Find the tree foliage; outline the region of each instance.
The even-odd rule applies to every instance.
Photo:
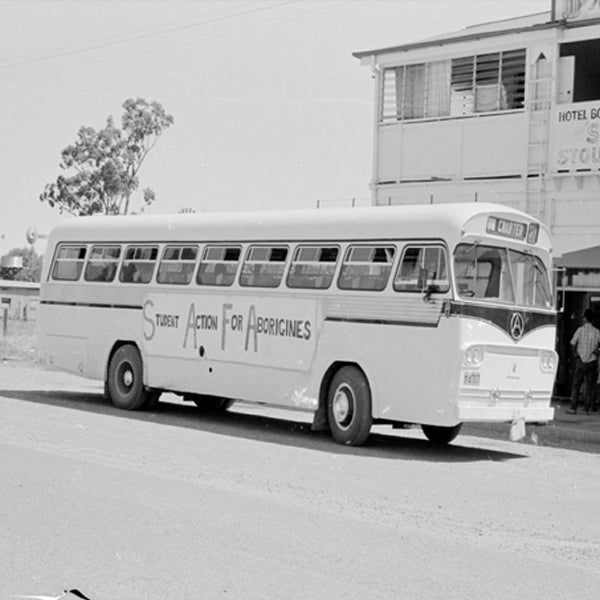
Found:
[[[42,266],[42,257],[36,253],[33,247],[24,247],[20,248],[13,248],[4,256],[11,257],[22,257],[22,268],[18,269],[10,267],[0,267],[0,278],[10,280],[40,282]]]
[[[139,186],[138,174],[147,156],[164,132],[174,121],[159,102],[149,102],[142,98],[129,99],[122,104],[123,112],[120,128],[116,126],[112,117],[108,117],[105,127],[99,130],[84,126],[79,129],[75,143],[68,146],[62,151],[60,167],[65,173],[58,176],[57,180],[46,185],[40,197],[41,201],[59,209],[61,213],[66,212],[76,215],[107,214],[128,214],[131,209],[131,195]],[[154,201],[156,195],[149,187],[143,190],[142,211]]]

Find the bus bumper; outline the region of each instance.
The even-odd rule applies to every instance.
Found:
[[[537,423],[551,421],[554,417],[554,408],[547,406],[475,406],[459,405],[457,410],[458,422],[511,422],[515,420],[522,419],[527,423]]]

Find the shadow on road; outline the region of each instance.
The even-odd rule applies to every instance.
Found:
[[[308,422],[293,421],[295,413],[290,410],[290,419],[257,414],[249,414],[236,410],[237,403],[229,411],[219,414],[205,414],[200,412],[195,405],[191,405],[161,401],[154,410],[130,412],[118,409],[106,401],[101,394],[74,392],[60,390],[32,391],[0,389],[0,397],[10,398],[126,419],[197,430],[216,434],[303,448],[336,454],[370,456],[378,458],[446,462],[502,461],[528,457],[523,453],[477,448],[461,444],[460,436],[450,445],[442,448],[433,446],[424,438],[405,437],[395,431],[388,435],[375,432],[371,434],[366,444],[360,447],[341,446],[335,443],[328,432],[312,432]]]

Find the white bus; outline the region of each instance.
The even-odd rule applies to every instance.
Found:
[[[366,441],[373,423],[401,426],[419,425],[433,443],[450,443],[464,422],[546,422],[554,417],[550,403],[556,367],[554,307],[550,282],[550,238],[545,227],[526,214],[493,204],[464,203],[458,204],[167,216],[77,217],[59,226],[49,235],[37,318],[41,360],[47,365],[104,381],[107,394],[117,407],[130,410],[152,407],[162,391],[173,392],[207,410],[222,410],[239,400],[313,412],[313,429],[329,428],[336,442],[358,446]]]

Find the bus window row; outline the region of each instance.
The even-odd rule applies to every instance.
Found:
[[[107,283],[113,282],[147,284],[155,280],[157,284],[188,285],[193,281],[202,286],[232,286],[238,277],[238,284],[243,287],[276,288],[285,280],[287,287],[302,289],[329,289],[333,283],[338,267],[337,287],[344,290],[381,291],[388,286],[398,248],[393,244],[364,244],[348,244],[344,252],[338,245],[300,244],[291,250],[287,245],[254,244],[248,247],[242,260],[242,246],[220,244],[200,246],[193,244],[169,244],[161,248],[153,243],[122,246],[117,244],[100,244],[88,246],[81,244],[60,244],[56,251],[51,271],[51,279],[58,281],[80,281]],[[439,244],[421,244],[409,243],[403,247],[393,283],[395,291],[420,292],[423,287],[423,274],[427,273],[427,284],[439,292],[449,291],[446,248]]]

